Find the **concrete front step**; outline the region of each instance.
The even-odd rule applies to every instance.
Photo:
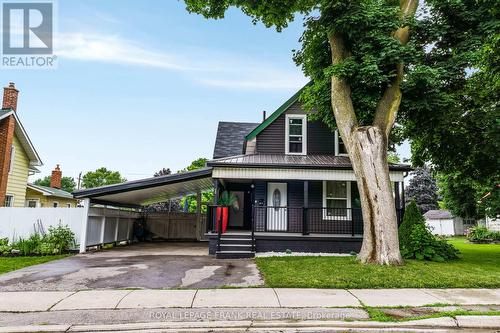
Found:
[[[255,252],[249,251],[227,251],[221,250],[223,251],[217,251],[216,254],[216,258],[219,259],[237,259],[250,258],[254,258],[255,256]]]

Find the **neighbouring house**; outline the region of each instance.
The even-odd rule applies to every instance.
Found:
[[[425,220],[427,225],[433,233],[433,234],[445,236],[464,235],[465,229],[464,224],[464,220],[460,217],[455,217],[450,211],[446,210],[428,210],[424,215]]]
[[[52,171],[50,186],[51,187],[38,185],[30,183],[27,184],[26,199],[26,207],[34,208],[39,207],[53,207],[72,208],[77,207],[78,201],[74,199],[72,194],[61,189],[62,172],[59,165]]]
[[[40,171],[36,168],[42,165],[41,160],[20,120],[17,108],[17,104],[19,91],[15,87],[14,83],[10,83],[4,90],[3,95],[2,109],[0,111],[0,206],[15,207],[24,207],[26,203],[26,197],[28,178],[31,175]]]
[[[93,189],[77,191],[74,195],[90,203],[139,208],[145,205],[189,194],[198,194],[198,212],[201,204],[201,191],[214,190],[214,204],[208,206],[206,219],[200,218],[199,223],[206,232],[205,236],[209,241],[209,252],[221,258],[250,257],[256,252],[269,251],[342,252],[359,251],[362,241],[363,225],[358,188],[353,170],[340,136],[320,121],[312,121],[302,107],[299,98],[300,90],[261,123],[220,122],[216,137],[213,160],[207,162],[206,168],[185,173],[156,177]],[[403,179],[411,169],[407,164],[389,164],[389,172],[394,191],[394,197],[397,216],[400,222],[404,207]],[[221,236],[217,226],[219,198],[225,190],[237,197],[237,203],[229,209],[227,232]],[[100,221],[89,217],[87,231],[98,230]],[[85,251],[85,245],[80,250]]]

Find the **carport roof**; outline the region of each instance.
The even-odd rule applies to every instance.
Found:
[[[76,191],[73,194],[75,198],[80,199],[89,198],[92,202],[118,206],[137,207],[164,201],[170,199],[192,194],[202,191],[210,190],[213,186],[212,179],[212,168],[203,168],[197,170],[163,176],[155,177],[132,181],[114,185]]]

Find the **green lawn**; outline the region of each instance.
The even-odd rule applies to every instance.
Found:
[[[265,280],[266,285],[270,287],[311,288],[419,288],[423,287],[432,288],[500,288],[500,244],[469,244],[465,238],[454,238],[449,241],[461,251],[461,259],[444,263],[407,260],[404,266],[398,267],[389,267],[374,265],[363,265],[357,262],[354,257],[277,257],[257,258],[256,262]]]
[[[0,274],[30,266],[47,262],[54,260],[61,259],[69,256],[65,254],[63,255],[47,256],[25,257],[0,257]]]

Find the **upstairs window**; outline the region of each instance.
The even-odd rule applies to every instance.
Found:
[[[307,115],[286,115],[286,154],[292,154],[305,155],[307,152],[306,144],[307,128]]]
[[[340,156],[347,156],[348,154],[346,148],[338,131],[337,129],[335,132],[335,155]]]

